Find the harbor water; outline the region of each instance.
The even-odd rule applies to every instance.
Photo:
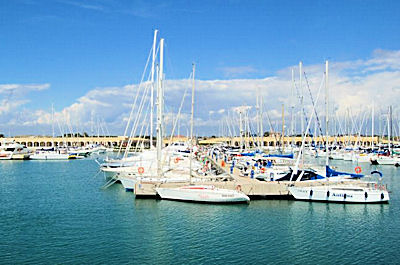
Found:
[[[92,160],[84,159],[73,161],[0,161],[0,264],[38,263],[49,264],[93,264],[114,263],[147,264],[223,264],[232,263],[249,264],[253,263],[276,264],[394,264],[400,261],[398,246],[400,242],[400,169],[390,166],[379,166],[361,165],[364,173],[377,169],[383,172],[385,182],[391,192],[391,203],[380,205],[335,204],[281,200],[254,200],[248,205],[211,205],[149,199],[135,199],[133,193],[125,192],[119,183],[105,190],[100,189],[105,182],[102,175],[98,174],[98,165]],[[355,163],[344,161],[332,161],[338,169],[354,172]]]

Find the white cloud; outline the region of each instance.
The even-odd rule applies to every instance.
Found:
[[[218,69],[223,73],[225,77],[234,77],[241,76],[258,72],[259,71],[252,66],[239,66],[235,67],[223,67]]]
[[[196,80],[195,109],[195,127],[198,135],[214,133],[222,123],[222,119],[227,116],[235,120],[237,115],[233,110],[240,106],[255,106],[258,89],[264,98],[264,111],[268,111],[268,115],[274,124],[280,124],[283,103],[285,107],[285,112],[288,120],[292,102],[290,97],[292,88],[291,75],[291,68],[295,68],[295,83],[299,89],[299,81],[298,66],[296,65],[277,71],[277,75],[258,79]],[[377,50],[372,53],[371,58],[340,62],[330,62],[329,74],[330,107],[333,113],[343,117],[351,107],[354,113],[371,108],[374,102],[377,114],[380,107],[384,112],[389,105],[397,106],[400,95],[400,51],[391,51]],[[73,128],[90,128],[93,115],[95,123],[99,118],[105,121],[112,134],[122,134],[137,90],[138,84],[120,87],[114,87],[96,88],[88,92],[74,103],[55,114],[56,119],[65,123],[71,123]],[[170,125],[174,115],[178,110],[183,93],[187,88],[188,92],[182,112],[182,126],[188,126],[190,110],[190,94],[191,80],[187,79],[165,81],[165,95],[166,115]],[[314,101],[325,69],[322,61],[321,64],[305,65],[303,69],[307,75],[307,80],[303,77],[303,89],[306,115],[311,109],[311,101],[307,85],[309,85]],[[51,124],[51,115],[48,111],[36,110],[18,118],[27,124],[44,126]],[[38,91],[48,88],[49,84],[35,85],[26,85],[6,84],[0,86],[0,93],[6,95],[12,91]],[[20,98],[20,101],[15,101],[13,106],[3,104],[0,108],[0,114],[22,106],[27,103],[26,98]],[[320,117],[324,116],[324,89],[322,89],[317,110]],[[294,110],[297,118],[301,110],[296,106]],[[255,107],[248,111],[250,115],[255,115]],[[9,118],[9,124],[16,120]],[[297,97],[293,102],[298,103]],[[147,110],[146,104],[143,112]],[[395,109],[396,114],[400,109]]]
[[[39,91],[44,90],[50,88],[50,84],[46,83],[47,84],[0,84],[0,94],[11,93],[23,93],[25,94],[31,91]]]

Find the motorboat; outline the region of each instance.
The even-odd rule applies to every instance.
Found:
[[[30,153],[30,151],[23,145],[13,142],[3,142],[3,144],[0,148],[0,160],[9,160],[11,159],[16,160],[20,160],[29,159]]]
[[[36,150],[36,152],[30,156],[30,159],[35,160],[65,160],[69,159],[69,155],[66,150],[56,150],[53,148],[49,149]]]

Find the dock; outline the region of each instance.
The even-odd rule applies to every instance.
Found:
[[[251,198],[265,199],[284,198],[288,199],[292,197],[287,187],[294,186],[300,187],[309,186],[338,185],[349,185],[348,181],[342,181],[340,182],[336,181],[332,182],[326,181],[300,182],[280,181],[261,181],[247,177],[240,176],[238,168],[234,168],[232,175],[230,172],[229,164],[225,163],[225,166],[222,165],[221,160],[217,161],[209,157],[207,157],[218,169],[223,171],[231,177],[232,181],[207,181],[195,184],[204,185],[211,185],[217,188],[236,190],[241,191]],[[155,197],[157,196],[156,192],[156,188],[175,188],[191,184],[189,182],[175,183],[150,183],[142,182],[136,184],[134,191],[135,195],[140,198]],[[354,180],[350,183],[357,185],[365,186],[366,184],[359,180]]]

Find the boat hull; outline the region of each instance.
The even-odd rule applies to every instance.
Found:
[[[344,187],[340,187],[318,186],[316,187],[289,187],[290,192],[296,200],[313,201],[327,202],[346,203],[389,203],[389,195],[387,191],[382,189],[360,188]]]
[[[156,190],[158,195],[163,199],[182,201],[192,202],[213,203],[246,203],[250,201],[248,196],[240,192],[232,190],[212,188],[208,187],[206,188],[197,186],[189,187],[171,188],[157,188]]]
[[[34,154],[30,156],[30,159],[33,160],[68,160],[69,156],[68,154],[54,154],[48,153],[50,154]]]

